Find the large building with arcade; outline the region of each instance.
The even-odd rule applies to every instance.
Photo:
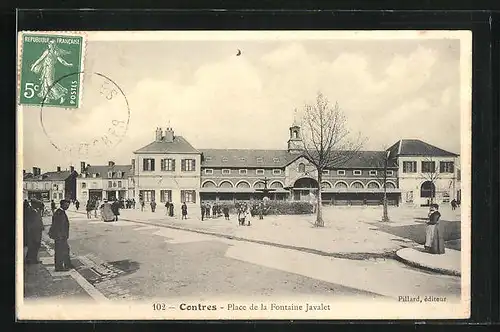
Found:
[[[196,149],[184,137],[175,135],[173,128],[156,128],[153,142],[135,151],[129,175],[130,195],[138,201],[141,196],[147,203],[154,199],[157,203],[169,201],[178,204],[198,205],[203,201],[226,201],[261,199],[264,195],[263,188],[269,188],[267,195],[271,200],[308,201],[318,192],[317,171],[303,150],[301,128],[294,124],[290,129],[286,149],[278,150],[234,149]],[[385,189],[390,205],[406,204],[419,206],[428,204],[433,196],[436,203],[446,203],[453,199],[461,200],[459,155],[442,149],[417,139],[401,139],[386,150],[374,151],[360,151],[346,162],[335,164],[323,171],[321,184],[323,204],[342,205],[376,205],[381,203]]]

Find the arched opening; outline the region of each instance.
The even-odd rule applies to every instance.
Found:
[[[212,188],[216,187],[216,184],[213,182],[211,181],[207,181],[203,183],[202,187],[205,188]]]
[[[420,196],[422,198],[428,198],[435,197],[435,185],[430,181],[426,181],[421,185]]]
[[[362,183],[358,181],[355,181],[357,182],[353,182],[351,185],[351,188],[359,189],[363,189],[364,187]]]
[[[298,138],[298,131],[296,130],[294,130],[292,136],[295,140],[296,139]]]
[[[281,182],[277,181],[272,183],[271,182],[270,188],[277,188],[275,189],[283,188],[283,184]]]
[[[395,183],[390,182],[386,182],[385,187],[388,189],[394,189],[397,187],[393,184]]]
[[[233,186],[234,185],[230,182],[228,181],[224,181],[220,183],[219,186],[221,188],[232,188]]]
[[[298,168],[298,172],[301,173],[305,173],[305,164],[303,163],[299,163]]]
[[[340,189],[347,189],[348,187],[346,183],[344,182],[338,182],[335,184],[335,188]]]
[[[321,185],[322,189],[331,189],[332,186],[331,185],[329,182],[323,181]]]
[[[315,179],[309,178],[301,178],[294,182],[294,188],[318,188],[318,183]]]
[[[253,187],[257,189],[263,189],[265,186],[266,185],[262,182],[256,182]]]
[[[244,181],[240,182],[239,182],[236,187],[239,188],[250,188],[250,184]]]
[[[379,189],[380,187],[380,185],[376,182],[370,182],[369,184],[368,182],[367,188],[372,189]]]

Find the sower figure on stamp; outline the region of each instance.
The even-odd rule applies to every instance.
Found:
[[[60,200],[60,206],[54,213],[52,217],[52,224],[49,231],[49,235],[55,242],[55,271],[67,271],[73,268],[70,260],[68,240],[69,236],[69,220],[65,211],[68,209],[70,204],[68,200]]]
[[[434,254],[444,254],[445,252],[444,240],[443,235],[439,228],[439,220],[441,215],[438,210],[439,208],[438,204],[432,204],[430,208],[429,217],[426,228],[426,240],[424,248],[428,252]]]
[[[37,264],[41,262],[38,259],[38,254],[41,244],[42,233],[44,228],[42,219],[42,215],[44,208],[44,206],[42,202],[36,200],[32,200],[28,211],[29,216],[28,233],[28,237],[26,261],[27,264]]]
[[[56,44],[56,41],[53,39],[48,42],[48,47],[36,61],[32,64],[31,69],[33,72],[40,75],[39,79],[40,83],[40,91],[38,96],[45,99],[45,101],[56,100],[60,100],[61,105],[64,101],[65,97],[69,90],[56,82],[55,75],[55,69],[57,62],[58,62],[70,68],[74,64],[69,63],[62,58],[62,56],[70,54],[70,52],[59,48]]]

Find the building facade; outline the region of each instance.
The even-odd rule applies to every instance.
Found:
[[[157,204],[163,204],[167,202],[171,202],[178,207],[184,201],[188,206],[199,206],[200,202],[199,191],[201,180],[200,172],[201,168],[201,153],[189,144],[188,141],[181,136],[175,136],[174,131],[170,128],[164,131],[158,127],[155,132],[155,140],[146,146],[134,152],[134,159],[132,160],[133,170],[132,176],[134,197],[137,203],[141,198],[148,204],[154,200]]]
[[[201,201],[217,201],[258,200],[266,196],[273,200],[312,201],[318,191],[317,170],[304,151],[300,127],[294,124],[290,129],[287,149],[280,150],[226,149],[195,149],[185,138],[175,135],[170,127],[164,133],[160,127],[155,130],[155,141],[134,152],[130,189],[137,202],[142,197],[147,203],[153,200],[162,203],[168,201],[179,204],[185,201],[188,205],[199,205]],[[454,198],[460,200],[459,155],[438,148],[419,140],[401,140],[385,151],[359,151],[342,163],[333,164],[323,171],[321,184],[323,204],[342,205],[380,205],[385,193],[391,205],[407,204],[425,205],[431,202],[446,203]]]
[[[68,199],[72,200],[76,199],[76,180],[78,174],[71,165],[69,170],[63,170],[58,166],[55,172],[53,171],[42,173],[40,168],[34,166],[32,174],[23,170],[23,199],[35,199],[47,202],[53,200],[57,202],[63,199]]]
[[[107,165],[91,165],[81,162],[81,170],[76,182],[77,194],[77,199],[81,202],[85,202],[88,200],[97,200],[102,201],[103,199],[114,200],[126,199],[129,198],[130,190],[129,185],[132,172],[132,165],[116,165],[113,161],[109,161]]]

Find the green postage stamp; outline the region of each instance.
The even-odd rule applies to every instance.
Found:
[[[76,33],[50,32],[45,33],[23,32],[19,36],[20,48],[19,53],[20,61],[19,104],[24,105],[52,106],[66,108],[78,108],[81,102],[83,63],[83,59],[85,52],[85,37]]]

